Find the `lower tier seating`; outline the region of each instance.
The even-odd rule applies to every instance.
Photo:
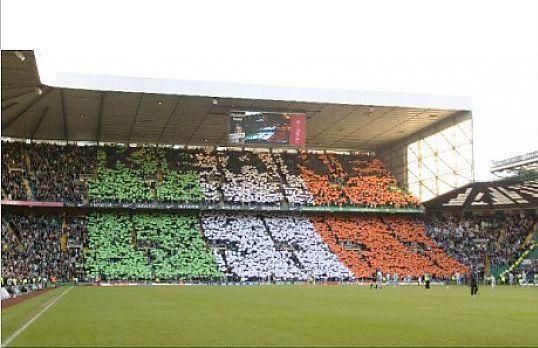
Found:
[[[67,278],[69,260],[67,252],[62,251],[60,246],[61,220],[58,215],[25,215],[3,211],[2,216],[2,277],[10,276],[21,278],[46,277],[56,276],[59,280]]]
[[[454,258],[452,245],[445,246],[446,239],[438,239],[446,233],[436,224],[435,234],[430,234],[431,226],[426,230],[424,222],[417,218],[394,215],[308,215],[269,213],[206,212],[199,215],[182,212],[137,213],[113,212],[94,212],[87,215],[52,214],[26,215],[6,209],[2,217],[2,276],[49,277],[54,275],[59,279],[68,279],[75,276],[81,279],[126,280],[230,279],[281,280],[350,280],[358,278],[370,278],[377,269],[387,273],[416,278],[427,273],[436,278],[448,278],[456,273],[465,274],[476,267],[474,249],[458,248]],[[497,242],[501,249],[516,255],[525,231],[534,219],[511,217],[501,221],[503,229]],[[454,244],[460,240],[456,231],[453,240]],[[468,265],[466,258],[474,262]]]
[[[309,219],[305,216],[297,216],[293,217],[283,216],[266,216],[264,218],[268,231],[272,236],[276,244],[284,245],[292,248],[294,254],[305,273],[310,276],[316,279],[352,279],[353,275],[330,250],[316,231]]]
[[[202,236],[196,215],[174,214],[163,213],[165,214],[145,214],[132,216],[133,226],[136,232],[137,249],[146,251],[154,277],[162,279],[207,278],[218,278],[222,276],[216,266],[215,261]]]
[[[262,219],[252,215],[238,214],[206,214],[202,216],[202,225],[205,236],[213,247],[224,246],[225,250],[221,254],[219,261],[222,267],[224,261],[229,275],[236,278],[267,279],[273,278],[278,279],[306,279],[305,275],[291,257],[290,251],[276,250],[275,244],[268,233]]]
[[[327,216],[312,218],[316,229],[320,233],[332,252],[338,255],[344,264],[359,278],[372,277],[377,268],[384,272],[395,273],[407,276],[418,277],[427,273],[435,277],[449,277],[456,272],[464,273],[468,269],[464,266],[445,256],[439,248],[430,248],[429,253],[424,254],[404,243],[411,241],[415,243],[423,242],[433,247],[432,241],[424,240],[423,228],[413,225],[409,225],[407,217],[402,221],[394,219],[389,219],[390,225],[381,217],[375,216],[345,217]],[[414,226],[410,231],[409,226]]]
[[[216,213],[202,215],[202,224],[205,236],[214,248],[220,268],[227,271],[228,275],[237,278],[286,280],[284,279],[305,280],[310,278],[321,279],[351,279],[353,276],[329,250],[315,231],[309,220],[305,217],[284,217],[267,215],[261,216],[242,214],[233,214]]]
[[[93,279],[174,279],[217,278],[221,276],[211,252],[207,249],[199,229],[198,220],[195,215],[164,213],[158,214],[138,214],[131,217],[125,214],[90,214],[88,223],[89,247],[86,253],[86,265],[89,277]]]
[[[536,220],[536,217],[515,215],[511,216],[451,217],[435,216],[428,221],[426,232],[444,250],[454,258],[463,263],[471,265],[476,269],[482,271],[486,268],[485,262],[487,254],[491,267],[501,268],[515,261],[515,257],[526,248],[524,241]]]
[[[144,252],[135,248],[135,241],[133,227],[128,214],[120,214],[94,213],[89,215],[88,222],[88,227],[89,247],[85,254],[87,274],[89,278],[95,280],[100,279],[109,280],[120,279],[124,280],[133,279],[152,279],[151,269],[148,264],[147,257]]]

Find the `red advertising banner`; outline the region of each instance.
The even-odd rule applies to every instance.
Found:
[[[289,144],[292,146],[306,146],[306,114],[291,114],[291,126]]]
[[[62,207],[64,206],[64,202],[48,202],[26,201],[22,201],[6,200],[2,200],[1,203],[3,205],[21,206],[36,207]]]

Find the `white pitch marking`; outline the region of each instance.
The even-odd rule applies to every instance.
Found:
[[[70,291],[73,287],[70,287],[62,293],[38,313],[33,317],[26,323],[9,337],[2,345],[2,347],[6,347],[7,346],[17,337],[23,332],[34,322],[48,309],[62,298],[66,293]]]

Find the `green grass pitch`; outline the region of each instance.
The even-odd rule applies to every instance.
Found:
[[[429,291],[418,287],[387,287],[377,291],[357,286],[219,286],[87,287],[74,287],[13,340],[9,346],[288,346],[531,346],[538,347],[538,288],[500,287],[493,289],[482,285],[479,297],[471,298],[467,287],[435,287]],[[2,311],[2,345],[16,331],[68,288],[59,288]]]

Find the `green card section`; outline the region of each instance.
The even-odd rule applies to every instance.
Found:
[[[87,272],[89,278],[94,279],[118,280],[137,279],[152,279],[151,269],[148,264],[147,257],[143,251],[136,250],[134,242],[135,238],[132,223],[128,214],[102,214],[98,213],[89,215],[88,222],[88,229],[89,245],[88,249],[85,253],[85,264]]]
[[[85,254],[85,268],[90,279],[121,280],[216,279],[222,277],[211,252],[202,237],[197,217],[190,214],[174,214],[170,213],[144,214],[130,216],[126,214],[108,213],[102,214],[89,214],[88,223],[89,247]]]
[[[190,166],[182,166],[182,162],[190,162],[191,158],[182,158],[186,156],[179,152],[173,152],[169,150],[153,148],[102,148],[97,151],[97,177],[88,181],[88,198],[90,202],[202,202],[204,198],[200,185],[198,173]]]
[[[137,215],[133,216],[134,227],[137,232],[137,244],[139,249],[147,251],[150,259],[152,271],[155,277],[160,279],[211,278],[218,278],[222,275],[218,270],[213,256],[202,237],[197,217],[193,215],[161,214],[152,214],[150,215]]]

